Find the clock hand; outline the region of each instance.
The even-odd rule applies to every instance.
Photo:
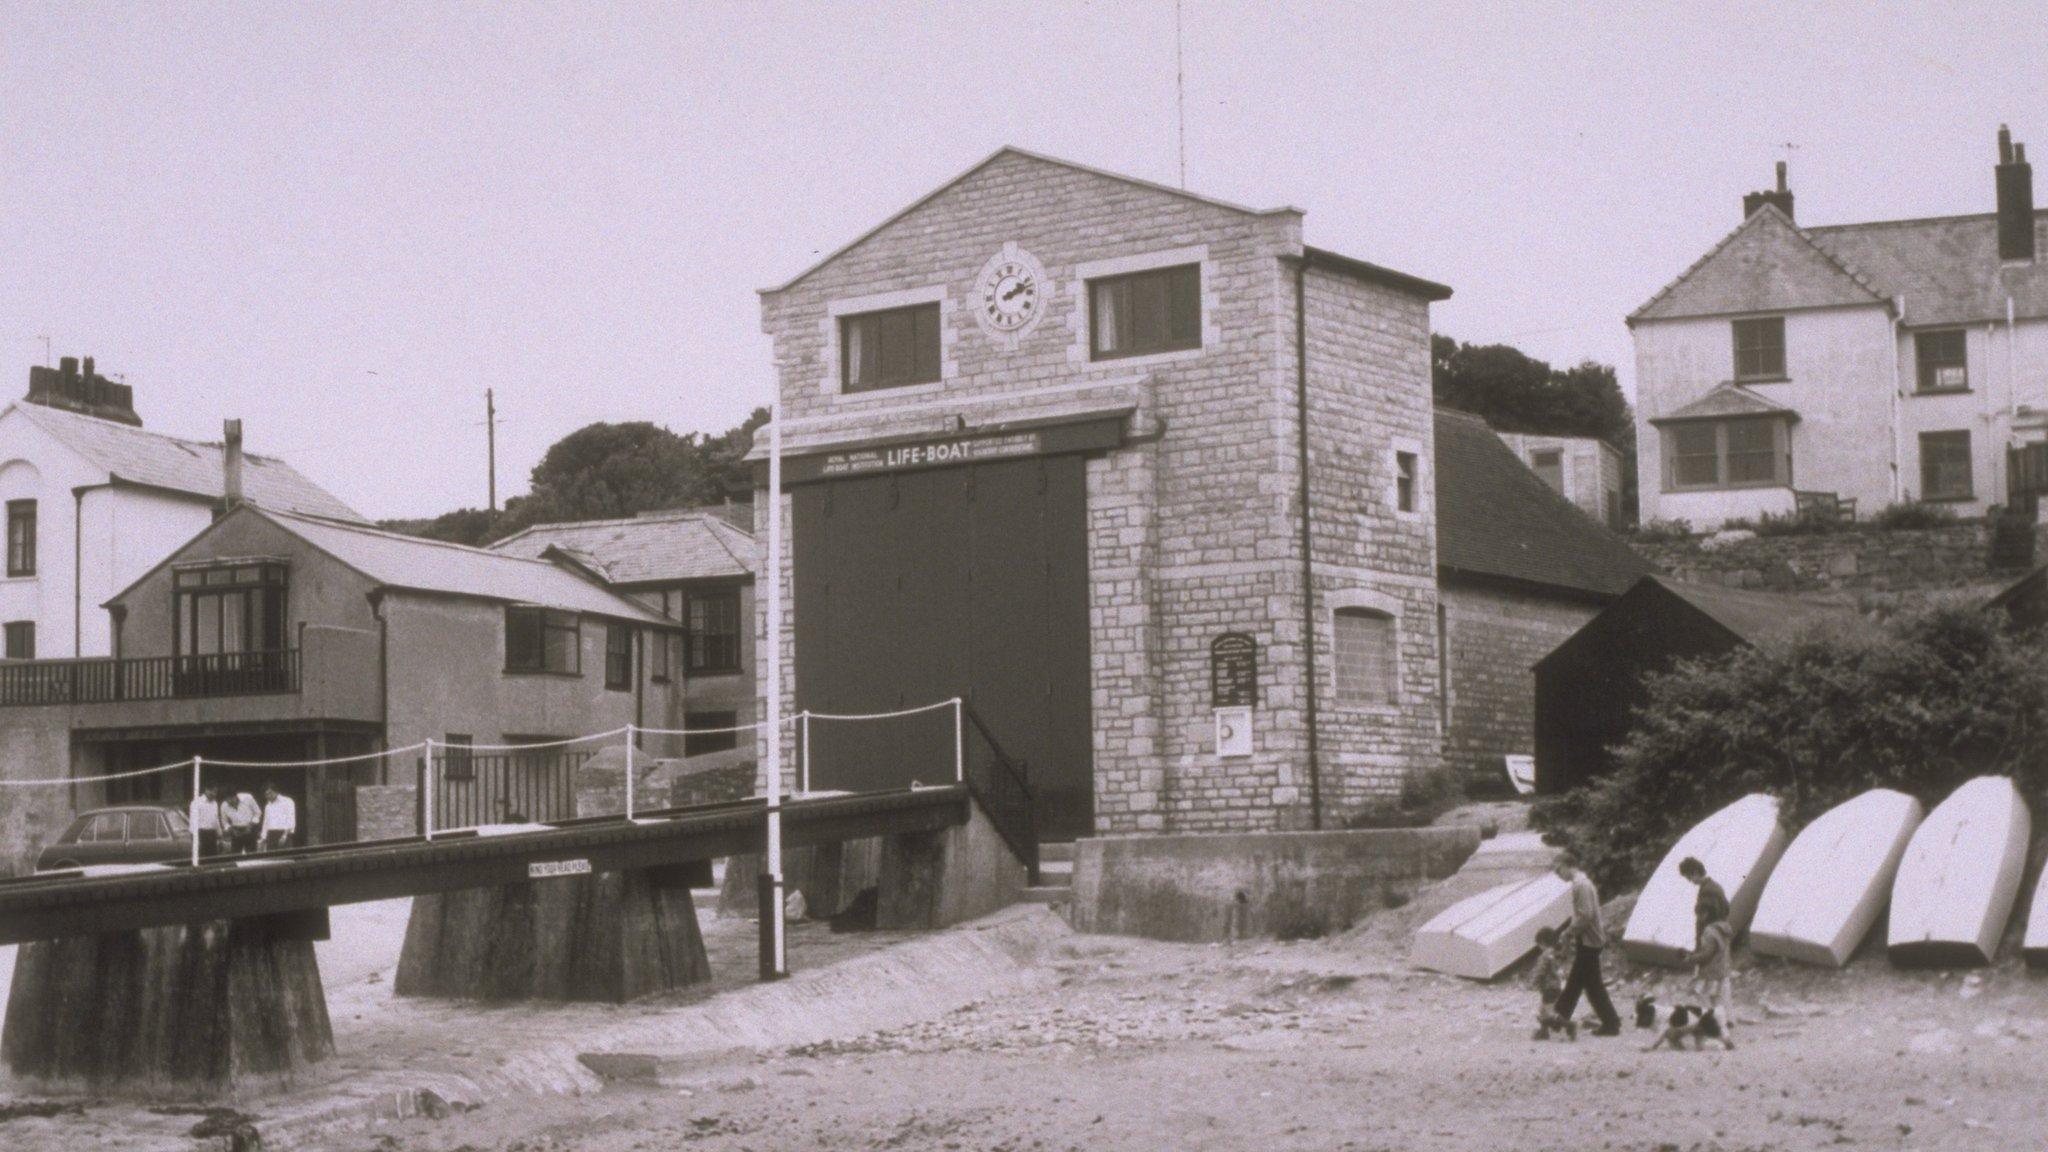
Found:
[[[1003,294],[1003,299],[1006,301],[1013,299],[1020,294],[1030,291],[1031,285],[1027,282],[1019,282],[1007,292]]]

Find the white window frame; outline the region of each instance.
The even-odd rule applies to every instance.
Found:
[[[1068,349],[1068,362],[1080,366],[1126,371],[1136,367],[1196,359],[1211,350],[1221,338],[1216,319],[1220,305],[1215,291],[1216,271],[1205,244],[1079,263],[1074,267],[1069,285],[1069,298],[1078,302],[1068,315],[1073,340]],[[1201,346],[1099,360],[1093,358],[1092,294],[1089,283],[1093,280],[1191,264],[1199,268],[1201,312]]]
[[[903,290],[828,300],[822,326],[824,371],[817,390],[843,404],[889,401],[941,391],[957,376],[952,318],[955,304],[944,285],[931,285]],[[843,317],[937,303],[940,317],[940,380],[852,393],[845,393],[841,366],[843,337],[841,321]]]
[[[1331,707],[1340,710],[1366,712],[1397,710],[1406,704],[1408,696],[1403,655],[1405,636],[1402,602],[1374,589],[1355,587],[1321,592],[1322,612],[1328,632],[1328,700]],[[1338,691],[1337,614],[1344,609],[1362,609],[1384,615],[1390,620],[1393,684],[1387,700],[1346,700]]]

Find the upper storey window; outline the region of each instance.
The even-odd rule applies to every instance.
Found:
[[[7,505],[7,551],[6,574],[11,577],[35,575],[37,570],[37,502],[32,499],[8,501]]]
[[[1094,279],[1089,282],[1092,357],[1099,360],[1199,348],[1202,344],[1200,265],[1191,264]]]
[[[1778,380],[1786,378],[1784,317],[1760,318],[1733,321],[1734,377],[1737,381]]]
[[[936,382],[941,379],[940,332],[940,308],[936,302],[842,317],[840,321],[842,392],[851,393]]]
[[[1918,391],[1923,392],[1963,391],[1968,389],[1966,334],[1962,328],[1915,333],[1918,374]]]

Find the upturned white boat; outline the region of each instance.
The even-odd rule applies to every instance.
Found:
[[[1801,831],[1779,860],[1763,892],[1750,928],[1750,946],[1756,952],[1834,968],[1846,964],[1886,906],[1902,856],[1926,813],[1917,799],[1889,789],[1874,789],[1830,808]]]
[[[1779,801],[1765,794],[1751,794],[1713,814],[1691,829],[1671,848],[1639,895],[1622,937],[1624,952],[1638,962],[1680,967],[1696,945],[1695,905],[1698,889],[1678,873],[1679,863],[1689,856],[1700,860],[1709,876],[1725,888],[1731,907],[1730,920],[1738,936],[1748,927],[1765,885],[1789,838],[1779,820]]]
[[[1478,980],[1491,980],[1536,949],[1536,933],[1545,926],[1560,927],[1571,919],[1570,884],[1549,873],[1497,886],[1452,905],[1417,930],[1411,950],[1411,965]]]
[[[2018,897],[2032,824],[2026,804],[2009,778],[1989,775],[1966,782],[1926,817],[1907,846],[1893,885],[1888,935],[1888,955],[1895,965],[1936,967],[1990,964]]]

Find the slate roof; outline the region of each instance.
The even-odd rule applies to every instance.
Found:
[[[222,497],[224,478],[222,444],[181,439],[108,420],[18,401],[10,407],[112,477],[125,482],[188,494],[211,501]],[[247,501],[269,509],[360,523],[366,519],[280,459],[252,453],[244,453],[244,495]]]
[[[1734,383],[1724,383],[1698,399],[1667,415],[1650,419],[1651,424],[1660,424],[1677,421],[1752,416],[1786,416],[1793,420],[1799,419],[1795,411]]]
[[[1644,577],[1688,603],[1746,642],[1754,642],[1768,636],[1790,633],[1817,622],[1860,619],[1852,608],[1813,601],[1782,593],[1737,590],[1719,586],[1685,583],[1657,575]]]
[[[1444,572],[1546,586],[1601,597],[1616,597],[1654,569],[1623,542],[1538,478],[1479,416],[1439,407],[1435,415],[1435,463],[1438,564]]]
[[[673,626],[657,613],[560,564],[385,531],[374,528],[248,506],[241,514],[261,515],[381,586],[559,609],[657,625]]]
[[[1808,228],[1814,242],[1900,300],[1905,324],[1915,327],[2005,319],[2007,295],[2012,297],[2016,317],[2048,317],[2048,209],[2036,210],[2036,261],[2002,268],[1998,253],[1996,216],[1991,214]]]
[[[2004,267],[1998,256],[1996,215],[1986,214],[1800,228],[1771,205],[1752,214],[1700,259],[1628,317],[1629,324],[1647,320],[1885,302],[1901,311],[1906,325],[1921,327],[2005,319],[2008,295],[2018,318],[2048,317],[2048,208],[2036,211],[2037,259],[2031,263]]]
[[[601,574],[611,584],[632,585],[693,579],[751,576],[756,566],[755,537],[735,525],[726,510],[693,509],[649,514],[636,518],[550,523],[531,526],[488,546],[493,552],[537,558],[556,548]]]

